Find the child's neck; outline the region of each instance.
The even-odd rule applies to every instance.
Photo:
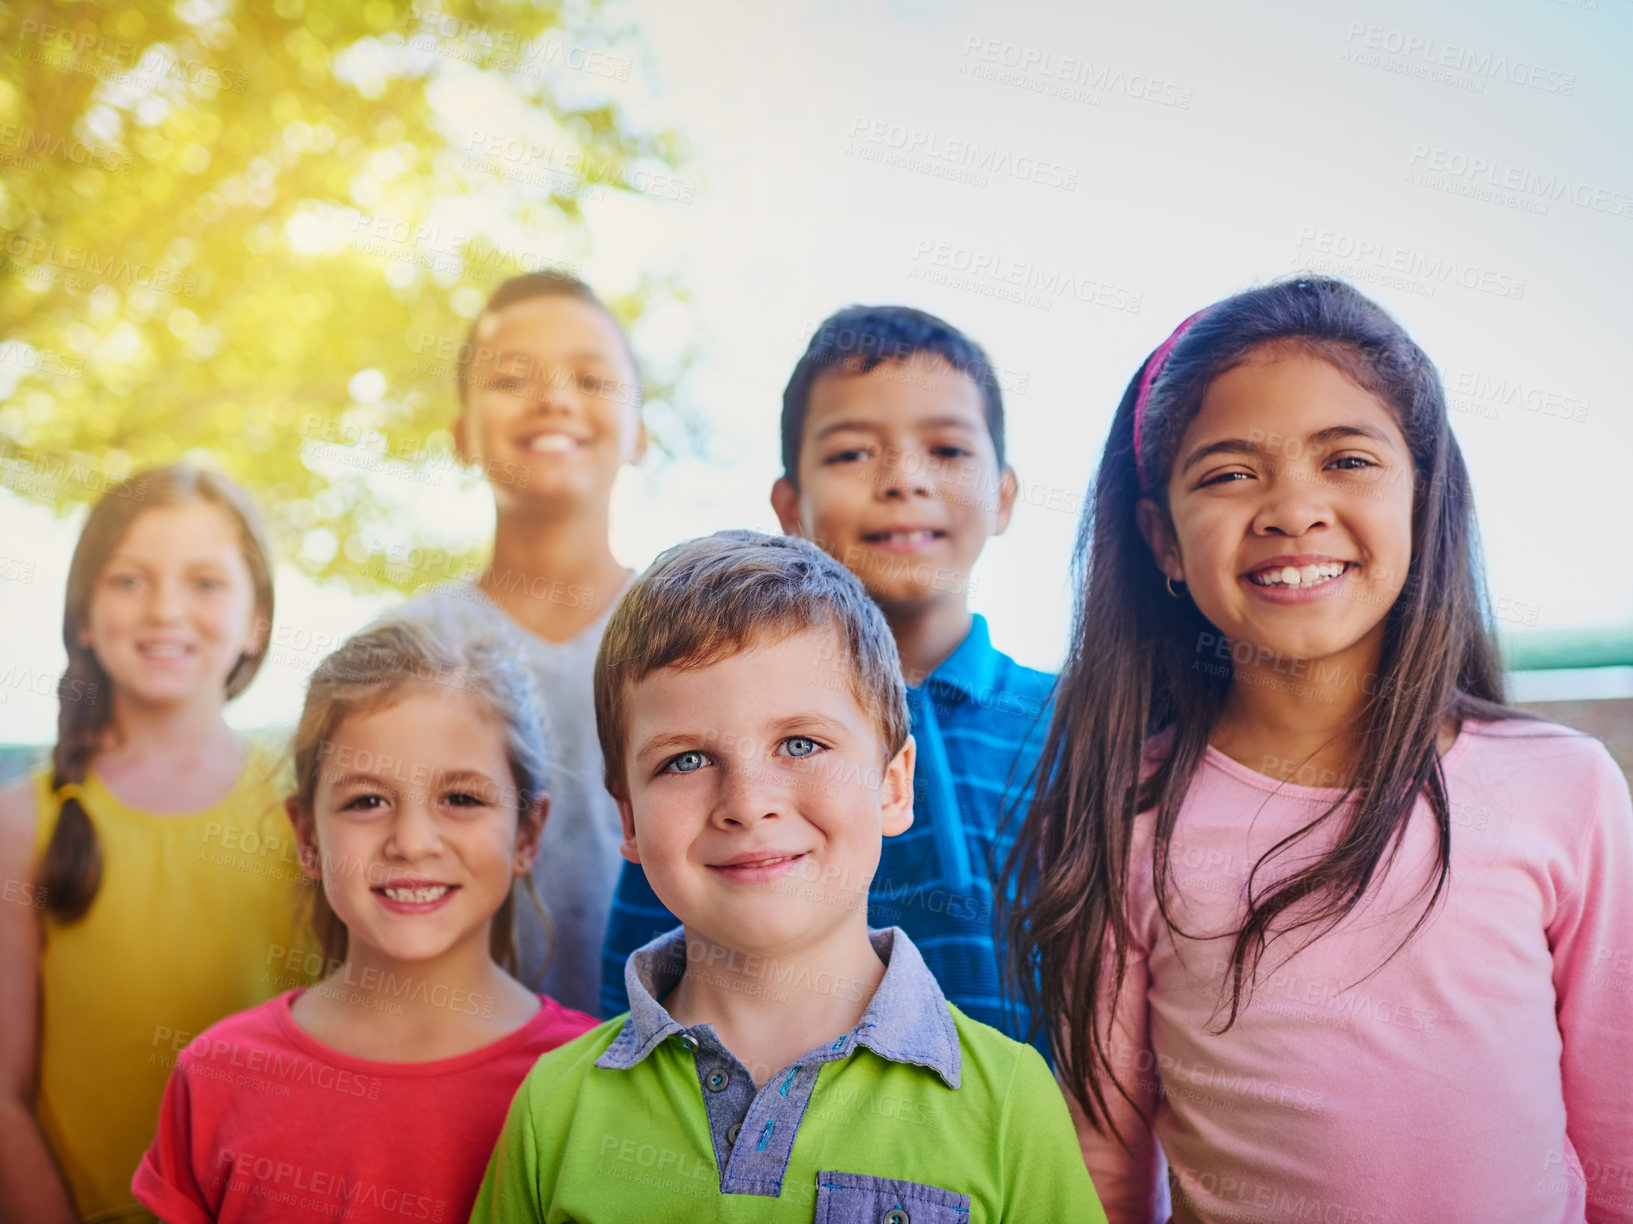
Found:
[[[139,702],[116,689],[112,695],[112,717],[96,756],[95,770],[117,797],[133,806],[157,812],[191,812],[210,806],[229,794],[244,768],[247,749],[245,741],[224,722],[221,701],[215,696],[190,702],[156,704]]]
[[[1225,707],[1209,739],[1222,752],[1259,773],[1289,781],[1312,780],[1310,784],[1333,788],[1347,785],[1356,766],[1358,728],[1370,693],[1375,687],[1379,646],[1370,642],[1332,658],[1316,660],[1276,660],[1237,666]]]
[[[387,1062],[423,1062],[455,1057],[486,1045],[521,1026],[539,1010],[538,997],[499,967],[488,952],[489,933],[486,928],[432,961],[403,962],[392,957],[353,935],[343,963],[297,1000],[294,1014],[303,1030],[330,1047],[351,1056]]]
[[[960,646],[971,629],[973,618],[963,598],[948,596],[940,599],[908,605],[880,605],[898,648],[904,678],[909,686],[918,686]]]
[[[545,641],[564,642],[597,620],[625,585],[631,573],[614,558],[608,540],[608,517],[604,508],[571,514],[533,513],[515,507],[500,509],[492,560],[477,582],[483,591],[515,620]]]
[[[885,967],[868,939],[865,924],[859,921],[817,944],[784,948],[772,953],[746,953],[720,945],[687,928],[687,970],[662,1004],[681,1025],[712,1024],[721,1040],[749,1070],[757,1086],[814,1049],[848,1034],[860,1021],[885,974]]]

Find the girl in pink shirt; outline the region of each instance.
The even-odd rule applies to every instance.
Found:
[[[513,922],[519,881],[525,891],[547,809],[547,771],[537,691],[502,646],[483,641],[439,642],[423,625],[403,621],[378,625],[350,639],[314,672],[294,741],[295,793],[286,803],[306,874],[322,885],[310,892],[322,957],[269,946],[266,975],[304,981],[314,968],[328,970],[318,986],[295,989],[213,1026],[181,1048],[165,1095],[156,1138],[132,1181],[136,1198],[170,1224],[252,1221],[456,1221],[466,1219],[515,1089],[538,1057],[596,1023],[516,982]]]
[[[1599,742],[1507,710],[1477,555],[1470,485],[1433,364],[1389,316],[1347,284],[1310,276],[1238,294],[1190,318],[1140,368],[1115,415],[1079,548],[1085,578],[1073,653],[1062,676],[1036,798],[1013,859],[1020,896],[1013,933],[1020,980],[1049,1018],[1058,1071],[1077,1112],[1084,1156],[1112,1221],[1210,1222],[1570,1224],[1633,1220],[1633,812],[1626,781]]]

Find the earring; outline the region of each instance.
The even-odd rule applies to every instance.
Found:
[[[1170,596],[1177,599],[1182,597],[1187,591],[1176,591],[1174,585],[1174,580],[1170,577],[1165,577],[1165,585]],[[1185,586],[1182,581],[1181,586]]]

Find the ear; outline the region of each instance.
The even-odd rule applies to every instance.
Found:
[[[632,805],[628,799],[617,799],[616,804],[620,814],[623,836],[620,846],[620,852],[627,861],[637,864],[641,862],[636,839]]]
[[[636,416],[634,434],[625,460],[632,465],[637,465],[644,459],[649,443],[649,434],[644,421],[640,418],[638,405],[635,410]]]
[[[1013,468],[1005,464],[1000,473],[994,528],[991,535],[1002,535],[1009,525],[1019,489],[1018,478]]]
[[[299,865],[303,873],[311,879],[322,882],[322,861],[312,817],[296,797],[291,796],[285,800],[284,807],[296,839]]]
[[[907,830],[913,823],[913,783],[916,746],[914,738],[910,734],[902,747],[886,766],[881,789],[882,836],[895,836]]]
[[[1175,581],[1184,581],[1183,562],[1170,518],[1153,499],[1143,498],[1136,503],[1136,519],[1138,530],[1150,549],[1157,566],[1166,577]]]
[[[770,502],[782,530],[787,535],[800,536],[804,534],[800,511],[800,500],[799,493],[787,476],[777,478],[771,489]]]
[[[537,858],[541,836],[550,808],[549,796],[539,796],[527,810],[519,814],[516,842],[516,853],[513,865],[513,875],[522,876],[530,873]]]
[[[463,404],[451,428],[455,454],[461,463],[467,466],[471,465],[476,461],[472,451],[470,438],[471,424],[470,414]]]
[[[271,620],[257,611],[253,618],[251,631],[244,647],[243,653],[252,658],[261,655],[265,649],[268,639]]]

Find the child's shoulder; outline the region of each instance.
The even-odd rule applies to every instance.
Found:
[[[628,1012],[598,1023],[584,1016],[593,1025],[542,1055],[528,1074],[524,1087],[529,1092],[558,1092],[569,1084],[589,1079],[597,1061],[615,1041],[628,1020]],[[561,1012],[568,1016],[577,1017],[584,1015],[562,1007]]]
[[[1602,741],[1586,733],[1539,718],[1520,717],[1494,720],[1465,720],[1456,741],[1443,760],[1449,774],[1468,772],[1484,776],[1499,773],[1506,777],[1533,778],[1552,787],[1592,786],[1595,790],[1610,782],[1626,787],[1623,772]]]
[[[1020,663],[990,641],[984,622],[978,621],[972,632],[972,650],[965,666],[957,667],[958,679],[971,689],[980,716],[997,719],[1020,719],[1027,722],[1044,721],[1048,715],[1056,683],[1056,675]]]
[[[969,1086],[1001,1096],[1014,1091],[1030,1092],[1035,1090],[1040,1082],[1054,1088],[1054,1081],[1047,1064],[1035,1048],[1012,1038],[996,1028],[969,1016],[950,1001],[946,1005],[953,1019],[959,1042],[961,1086]]]
[[[172,1040],[184,1040],[185,1044],[177,1056],[178,1069],[222,1062],[240,1065],[259,1053],[290,1048],[292,1044],[288,1034],[290,1001],[299,988],[286,991],[253,1007],[226,1016],[196,1035],[174,1034]]]

